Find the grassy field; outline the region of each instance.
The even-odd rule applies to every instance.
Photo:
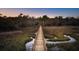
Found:
[[[19,33],[19,31],[15,31],[5,32],[0,33],[0,50],[3,51],[1,50],[6,51],[22,51],[26,50],[25,47],[25,43],[26,43],[32,40],[33,39],[30,39],[31,36],[35,36],[33,35],[35,31],[36,30],[31,27],[27,28],[20,29],[23,31]]]
[[[67,38],[64,37],[64,34],[67,34],[68,35],[76,34],[79,33],[79,27],[78,26],[61,26],[61,27],[60,26],[44,27],[44,33],[45,33],[45,37],[50,38],[50,39],[54,40],[55,37],[59,38],[57,40],[66,40]],[[55,40],[56,40],[56,39]]]
[[[66,51],[79,51],[79,27],[77,26],[66,26],[58,27],[60,26],[56,27],[55,26],[51,27],[44,27],[45,32],[44,30],[44,32],[46,37],[50,39],[50,41],[59,41],[68,40],[66,37],[65,39],[63,35],[66,34],[71,36],[77,40],[77,42],[72,44],[68,43],[70,44],[58,44],[57,46],[60,48],[62,48]],[[48,50],[52,47],[54,46],[52,45],[47,45],[48,49]],[[58,37],[58,39],[54,39],[54,37]]]
[[[21,29],[22,33],[16,33],[18,32],[14,33],[6,34],[4,31],[4,34],[1,34],[0,32],[0,50],[3,51],[22,51],[26,50],[25,47],[25,43],[26,43],[32,40],[31,38],[30,40],[31,35],[33,37],[36,35],[34,34],[37,30],[37,28],[33,27],[29,27]],[[60,47],[65,49],[69,51],[75,50],[79,50],[79,46],[78,48],[79,44],[79,27],[70,26],[66,26],[58,27],[52,26],[54,27],[43,27],[44,31],[45,38],[49,38],[51,42],[52,41],[59,41],[68,40],[66,37],[65,39],[63,35],[65,34],[69,35],[73,37],[77,40],[77,42],[73,44],[63,44],[57,45]],[[51,45],[49,46],[47,47],[50,48],[53,46]],[[59,39],[54,39],[56,37]]]
[[[11,50],[14,51],[18,50],[16,51],[21,50],[25,50],[25,42],[29,41],[30,40],[31,40],[29,36],[26,34],[22,33],[20,34],[16,35],[18,34],[6,35],[0,36],[0,50],[3,50],[8,51],[6,50],[11,51]]]

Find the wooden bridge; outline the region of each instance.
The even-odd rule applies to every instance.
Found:
[[[46,51],[47,50],[46,43],[44,37],[42,26],[40,26],[37,32],[36,36],[33,47],[33,51]]]

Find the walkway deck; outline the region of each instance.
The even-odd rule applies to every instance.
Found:
[[[40,26],[37,32],[36,36],[33,47],[33,51],[46,51],[47,50],[46,43],[44,39],[44,36],[42,26]]]

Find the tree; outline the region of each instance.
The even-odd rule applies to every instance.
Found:
[[[18,16],[18,17],[22,17],[23,15],[21,12]]]
[[[0,12],[0,17],[2,17],[2,14]]]
[[[50,18],[46,15],[43,15],[42,20],[44,26],[46,21],[47,20]]]

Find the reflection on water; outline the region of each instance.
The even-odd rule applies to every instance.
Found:
[[[33,40],[25,44],[26,50],[28,51],[32,51],[33,44],[35,39],[33,38],[31,36],[31,40],[32,38]]]
[[[58,41],[54,42],[48,41],[46,39],[46,42],[49,46],[50,44],[53,45],[50,49],[47,50],[52,51],[62,51],[66,49],[60,48],[55,44],[67,43],[72,43],[76,42],[76,40],[70,36],[66,36],[66,35],[64,36],[70,39],[69,41]],[[28,51],[32,51],[32,49],[34,42],[35,39],[33,38],[31,36],[31,40],[32,38],[33,40],[25,44],[26,50]]]
[[[26,44],[26,50],[31,51],[32,51],[33,41],[29,42]]]
[[[64,51],[64,49],[62,48],[58,48],[60,47],[57,46],[50,48],[49,51]]]
[[[34,38],[33,40],[27,43],[26,44],[26,50],[28,51],[32,51],[33,44],[34,42]],[[54,46],[48,50],[53,51],[63,51],[64,49],[58,47],[58,46]]]

